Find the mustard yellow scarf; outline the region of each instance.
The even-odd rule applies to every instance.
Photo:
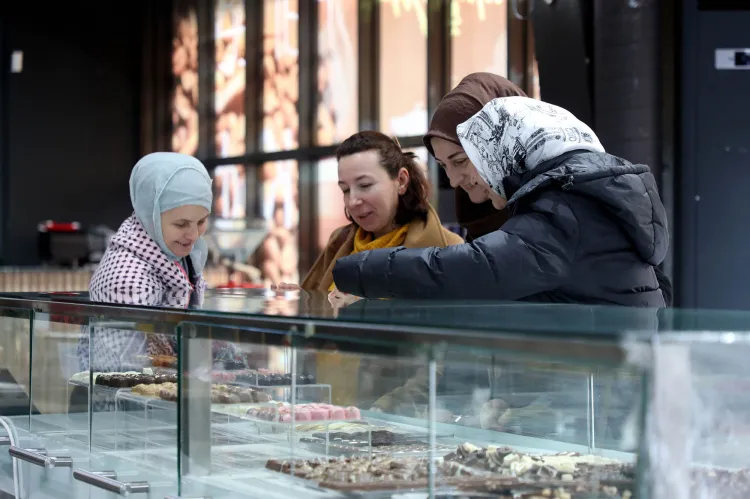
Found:
[[[377,249],[396,247],[403,245],[411,224],[407,224],[375,239],[373,234],[364,230],[360,227],[358,227],[354,237],[352,255],[360,252]],[[333,291],[336,283],[332,283],[329,288],[329,291]]]

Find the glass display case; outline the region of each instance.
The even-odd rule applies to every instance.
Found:
[[[745,444],[750,418],[744,399],[750,316],[742,313],[672,311],[561,305],[364,301],[333,311],[324,294],[254,290],[208,291],[200,308],[183,309],[92,303],[86,294],[0,294],[0,445],[0,497],[67,498],[129,496],[155,498],[325,497],[680,498],[748,497],[750,452]]]

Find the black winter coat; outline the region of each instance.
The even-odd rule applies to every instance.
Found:
[[[523,175],[509,177],[504,180],[511,216],[501,229],[466,244],[443,248],[406,249],[402,247],[368,251],[339,259],[332,271],[337,288],[344,292],[367,298],[403,298],[517,300],[539,302],[605,304],[660,308],[666,306],[654,269],[665,257],[669,244],[666,213],[658,194],[655,180],[647,166],[633,164],[607,153],[572,151],[542,164]]]

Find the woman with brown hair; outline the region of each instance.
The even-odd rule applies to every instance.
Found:
[[[337,150],[338,170],[338,184],[342,192],[347,219],[352,223],[334,230],[325,248],[299,287],[305,290],[330,293],[329,298],[335,309],[355,301],[357,297],[340,293],[335,289],[332,272],[336,261],[343,257],[374,249],[399,247],[418,248],[435,246],[444,247],[463,243],[463,239],[442,226],[437,214],[428,201],[429,186],[425,171],[419,166],[413,153],[404,152],[396,140],[376,131],[362,131],[346,139]],[[372,359],[364,359],[334,351],[319,351],[315,356],[315,371],[319,382],[335,386],[333,403],[341,405],[359,404],[364,399],[375,396],[360,379],[380,379],[376,386],[381,396],[386,386],[381,376],[386,366]],[[396,386],[409,375],[396,375]]]
[[[404,152],[396,140],[376,131],[364,131],[353,135],[344,141],[337,151],[339,186],[342,190],[347,218],[351,223],[334,231],[325,248],[301,284],[302,290],[334,292],[332,272],[335,262],[342,257],[373,249],[403,246],[408,248],[441,247],[463,243],[462,238],[442,226],[438,217],[428,200],[429,187],[425,172],[418,164],[414,153]]]

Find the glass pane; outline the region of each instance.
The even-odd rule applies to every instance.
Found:
[[[742,331],[722,334],[703,333],[690,337],[681,333],[668,335],[655,346],[656,363],[646,413],[649,425],[647,453],[655,468],[663,470],[664,466],[659,463],[659,449],[666,444],[676,442],[682,452],[669,460],[676,465],[667,478],[684,480],[675,489],[682,495],[689,494],[695,497],[745,498],[750,494],[746,471],[750,463],[750,450],[744,443],[750,428],[750,402],[746,395],[750,380],[747,359],[750,354],[750,335]]]
[[[198,32],[197,15],[195,9],[191,7],[183,7],[178,1],[174,21],[174,31],[172,55],[172,74],[175,81],[173,93],[172,112],[172,151],[192,155],[197,152],[199,136],[198,93],[199,89],[198,80]]]
[[[400,0],[380,0],[379,8],[380,16],[380,29],[379,38],[380,62],[378,87],[380,91],[379,117],[380,131],[389,135],[404,136],[423,135],[427,130],[427,28],[427,0],[416,0],[407,2]]]
[[[53,497],[88,497],[92,486],[71,477],[71,467],[95,474],[102,473],[121,483],[147,482],[153,494],[173,494],[177,492],[176,405],[152,404],[152,397],[160,390],[176,385],[174,337],[171,326],[71,315],[48,314],[36,312],[33,325],[31,383],[33,413],[30,419],[29,431],[20,441],[27,454],[58,458],[60,462],[43,466],[23,461],[25,487],[42,492],[57,487]],[[63,458],[71,458],[72,464],[65,465]]]
[[[345,214],[345,206],[342,192],[338,184],[338,172],[337,161],[335,157],[321,159],[317,164],[317,180],[316,184],[318,212],[317,219],[318,244],[316,249],[316,254],[323,251],[334,230],[350,223]]]
[[[246,201],[247,187],[246,168],[241,165],[223,165],[215,168],[213,172],[214,205],[213,209],[214,225],[216,229],[238,230],[245,228],[247,219],[247,205]]]
[[[261,213],[269,231],[255,257],[262,274],[262,281],[267,286],[283,282],[299,283],[299,252],[298,243],[299,221],[298,166],[295,161],[288,160],[265,163],[260,170],[261,177],[262,199]]]
[[[297,108],[299,90],[298,4],[298,0],[264,0],[264,46],[263,71],[264,75],[263,98],[263,150],[268,152],[298,148],[298,138],[299,118]]]
[[[561,489],[569,494],[587,492],[587,497],[622,497],[626,490],[635,491],[634,474],[635,453],[621,451],[617,440],[609,447],[595,445],[595,415],[621,433],[629,411],[605,411],[594,403],[594,375],[620,378],[614,368],[597,372],[578,364],[538,360],[520,360],[513,353],[490,349],[482,350],[451,345],[437,349],[399,341],[385,342],[355,334],[343,340],[326,335],[324,326],[311,334],[288,337],[284,331],[254,327],[246,330],[202,324],[183,324],[181,359],[185,379],[184,413],[200,416],[198,427],[194,417],[180,432],[183,459],[200,463],[182,475],[183,493],[206,494],[207,483],[221,483],[229,489],[216,497],[258,496],[261,483],[269,496],[286,488],[306,485],[331,491],[392,493],[404,488],[425,492],[430,488],[429,463],[434,462],[434,492],[457,486],[464,493],[500,493],[518,487],[530,497],[551,497],[544,489]],[[212,367],[210,355],[218,342],[234,342],[248,361],[245,369],[226,371]],[[624,401],[628,408],[638,407],[638,376]],[[260,481],[251,478],[268,476],[269,471],[279,473],[278,478]],[[285,473],[294,473],[303,483],[282,479]],[[212,375],[195,379],[208,368]]]
[[[215,131],[216,156],[221,157],[231,157],[245,154],[246,118],[245,106],[246,68],[245,6],[243,0],[217,0],[215,12],[215,91],[214,108],[216,116]]]
[[[326,398],[329,394],[325,387],[318,386],[313,379],[304,378],[293,371],[291,349],[284,346],[284,337],[277,331],[243,331],[197,323],[181,324],[180,355],[183,413],[188,415],[180,424],[181,472],[181,492],[183,496],[223,498],[244,497],[290,497],[283,495],[286,485],[254,479],[264,477],[266,461],[271,458],[290,459],[288,437],[280,420],[278,404],[291,400],[292,396]],[[221,357],[219,351],[235,351],[235,356],[242,359],[242,365],[228,365],[216,361]],[[292,391],[292,378],[301,385]],[[214,488],[213,484],[220,484],[222,489]]]
[[[319,17],[318,32],[318,95],[316,144],[321,145],[328,145],[341,142],[358,130],[358,88],[357,84],[358,56],[358,3],[350,0],[318,0]]]
[[[29,399],[30,389],[30,366],[31,330],[30,313],[25,310],[20,310],[0,308],[0,416],[11,417],[16,425],[27,430],[30,411]],[[4,431],[0,428],[0,438],[6,436]]]
[[[479,2],[472,0],[451,0],[451,34],[452,38],[451,53],[451,77],[452,87],[456,86],[464,76],[474,72],[490,72],[503,76],[507,76],[508,65],[507,50],[507,18],[508,6],[506,0],[486,0]]]

